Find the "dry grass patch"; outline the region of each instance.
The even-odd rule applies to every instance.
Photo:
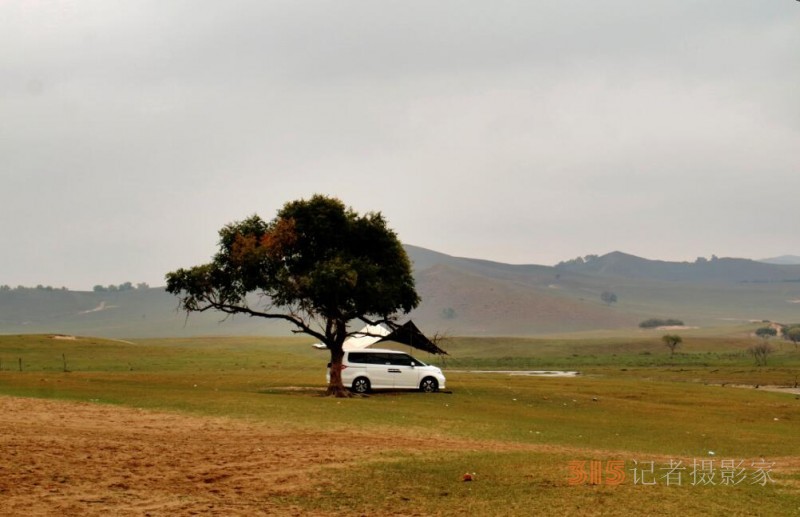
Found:
[[[95,404],[10,397],[0,397],[0,448],[4,453],[0,471],[0,496],[4,513],[14,515],[130,515],[203,514],[226,515],[265,515],[297,511],[296,507],[280,503],[280,496],[306,496],[322,470],[348,468],[363,461],[458,447],[456,440],[397,434],[388,441],[385,436],[360,432],[310,432],[220,418],[205,418]]]

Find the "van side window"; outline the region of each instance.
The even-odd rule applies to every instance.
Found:
[[[392,359],[393,354],[380,353],[376,353],[374,356],[374,364],[387,365],[393,364]]]
[[[415,363],[412,357],[404,354],[390,354],[391,360],[391,364],[394,365],[410,366]]]
[[[371,352],[350,352],[348,362],[355,364],[393,365],[412,366],[422,366],[421,362],[406,354]]]
[[[387,354],[371,352],[351,352],[349,355],[349,363],[366,364],[375,364],[380,365],[389,364],[390,362]]]
[[[355,363],[368,364],[372,362],[372,354],[360,353],[354,353],[352,351],[349,355],[349,363]]]

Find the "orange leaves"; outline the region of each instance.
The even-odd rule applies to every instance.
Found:
[[[289,254],[291,250],[297,242],[296,224],[294,218],[280,218],[274,223],[273,227],[262,236],[261,241],[261,245],[269,256],[274,259],[278,259]]]
[[[278,261],[290,254],[293,247],[297,241],[296,226],[293,219],[278,219],[271,228],[261,235],[239,233],[235,235],[230,254],[231,262],[238,265],[253,264],[267,258]]]
[[[230,258],[232,263],[239,265],[250,263],[259,259],[260,251],[258,248],[258,239],[252,235],[237,234],[231,249]]]

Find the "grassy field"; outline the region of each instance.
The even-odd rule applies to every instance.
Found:
[[[794,386],[800,373],[800,353],[792,344],[775,342],[767,366],[756,367],[746,349],[755,342],[751,326],[717,331],[682,331],[684,343],[672,358],[655,330],[619,336],[555,336],[549,339],[489,338],[452,339],[446,345],[451,357],[433,360],[445,367],[449,393],[429,394],[388,392],[344,400],[320,397],[327,354],[310,347],[311,340],[299,338],[195,338],[123,342],[87,338],[55,339],[51,336],[0,336],[0,394],[83,401],[263,422],[289,431],[327,430],[346,436],[353,429],[385,436],[389,443],[393,434],[440,437],[475,445],[406,456],[380,456],[346,469],[330,468],[306,494],[282,496],[281,504],[306,512],[353,514],[529,515],[546,513],[561,515],[676,515],[800,515],[800,395],[736,388],[732,384]],[[551,369],[579,370],[579,377],[550,378],[468,371]],[[613,461],[624,462],[625,481],[615,486],[605,477],[590,479],[592,460],[604,470]],[[744,462],[741,483],[724,484],[726,461]],[[697,483],[698,464],[714,471],[713,485]],[[757,483],[758,465],[769,465],[770,482]],[[475,481],[467,484],[460,479],[465,472],[475,473]],[[587,474],[587,479],[571,483],[576,470]],[[665,470],[676,461],[682,462],[677,470]],[[654,469],[650,485],[647,468]]]

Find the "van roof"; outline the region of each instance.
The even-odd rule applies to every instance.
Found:
[[[406,352],[395,350],[388,349],[368,348],[364,348],[360,349],[349,350],[345,352],[352,353],[368,353],[372,352],[377,353],[389,353],[402,354],[406,354]]]

